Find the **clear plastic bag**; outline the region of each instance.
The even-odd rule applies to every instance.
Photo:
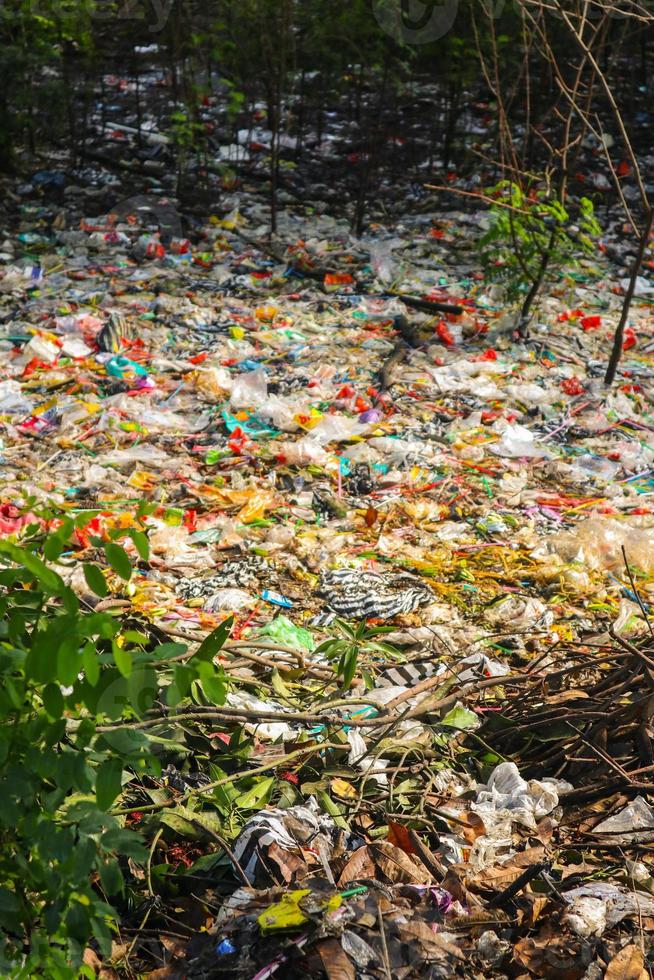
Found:
[[[654,571],[654,528],[635,528],[611,518],[599,517],[591,517],[574,528],[553,536],[550,540],[550,547],[565,562],[580,562],[592,569],[608,571],[616,571],[624,568],[623,546],[630,564],[645,572]]]
[[[551,454],[544,448],[536,444],[534,434],[524,426],[517,424],[506,427],[499,442],[491,447],[493,452],[499,456],[511,458],[550,458]]]
[[[0,383],[0,414],[15,415],[27,415],[33,412],[35,405],[34,401],[23,394],[21,386],[16,380],[6,380]]]
[[[250,371],[238,376],[234,381],[230,399],[230,406],[234,409],[240,409],[258,407],[266,401],[268,394],[267,376],[264,368],[257,368],[256,370]]]

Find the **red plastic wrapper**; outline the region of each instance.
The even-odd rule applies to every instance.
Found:
[[[449,330],[445,321],[441,319],[436,328],[436,334],[441,341],[448,346],[453,346],[455,343],[455,339]]]
[[[602,324],[601,316],[597,315],[593,315],[591,316],[586,316],[581,319],[581,326],[586,332],[600,328]]]
[[[637,337],[635,332],[633,328],[627,327],[624,332],[623,345],[623,350],[626,351],[632,348],[636,345],[637,341]]]
[[[560,386],[563,392],[571,396],[583,394],[585,390],[579,378],[575,377],[563,380]]]

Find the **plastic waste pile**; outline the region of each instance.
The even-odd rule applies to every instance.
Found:
[[[248,765],[269,767],[246,801],[225,798],[216,852],[178,863],[178,889],[187,870],[215,886],[219,913],[200,943],[165,955],[170,976],[391,976],[472,976],[506,975],[595,977],[596,939],[606,937],[603,957],[622,957],[635,923],[654,914],[651,870],[634,851],[612,852],[609,881],[585,879],[584,833],[621,844],[654,830],[649,804],[639,796],[576,833],[564,804],[580,789],[561,759],[555,768],[523,769],[488,742],[487,727],[524,680],[571,668],[615,636],[632,645],[648,633],[646,614],[654,599],[653,328],[650,287],[638,290],[619,381],[608,393],[600,383],[621,299],[619,285],[606,259],[586,260],[545,299],[528,343],[517,343],[505,327],[502,297],[481,280],[468,225],[454,213],[407,218],[402,227],[355,240],[344,222],[296,211],[282,214],[277,244],[260,241],[258,205],[233,194],[189,240],[145,230],[136,218],[85,217],[78,230],[47,228],[37,206],[24,208],[23,231],[3,242],[0,271],[0,536],[20,541],[36,523],[92,511],[92,520],[77,532],[75,558],[96,561],[94,540],[118,528],[142,530],[150,539],[148,561],[124,538],[136,568],[128,583],[107,569],[110,594],[103,605],[193,643],[230,618],[226,706],[240,723],[207,723],[175,758],[162,791],[181,798],[200,787],[201,814],[211,813],[217,798],[202,795],[199,774],[219,779],[223,755],[245,739],[252,750]],[[168,850],[199,834],[184,801],[164,812]],[[99,604],[74,562],[59,569],[87,604]],[[398,318],[408,316],[421,338],[397,359]],[[408,309],[401,296],[461,307],[458,315]],[[563,845],[580,854],[572,870]]]

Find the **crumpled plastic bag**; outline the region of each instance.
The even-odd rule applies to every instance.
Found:
[[[122,466],[135,463],[142,467],[146,466],[150,468],[162,468],[176,465],[175,459],[156,446],[146,445],[121,449],[115,449],[101,456],[97,461],[103,464],[109,464],[117,466]]]
[[[354,437],[362,435],[369,430],[369,425],[363,424],[357,419],[342,415],[331,414],[323,417],[311,431],[311,439],[320,444],[325,445],[331,442],[346,441]]]
[[[543,447],[536,444],[534,434],[524,426],[516,424],[506,427],[499,442],[490,447],[491,451],[498,456],[512,458],[534,458],[551,459],[551,453]]]
[[[482,961],[492,967],[499,967],[503,959],[511,951],[511,944],[501,938],[494,931],[488,930],[480,934],[477,944],[477,953]]]
[[[647,278],[637,275],[636,280],[634,294],[636,296],[646,296],[654,293],[654,285]],[[630,278],[624,278],[620,280],[620,287],[625,291],[629,288],[630,282]]]
[[[564,915],[563,921],[576,935],[586,938],[593,936],[601,936],[607,928],[607,906],[605,901],[601,898],[583,894],[576,899],[571,910]]]
[[[350,729],[347,733],[347,739],[350,745],[350,751],[348,755],[348,765],[358,767],[361,771],[366,772],[370,769],[378,770],[387,768],[391,760],[379,757],[372,753],[368,754],[368,746],[359,729]],[[376,772],[371,778],[380,786],[388,786],[388,778],[384,772]]]
[[[641,892],[632,892],[607,882],[594,881],[566,892],[564,897],[571,902],[571,907],[563,920],[580,936],[601,935],[606,928],[610,928],[628,917],[649,916],[654,915],[654,898]]]
[[[43,525],[43,520],[31,512],[24,513],[17,507],[9,503],[0,504],[0,536],[9,535],[17,535],[25,528],[31,525]]]
[[[380,241],[369,243],[370,263],[373,271],[376,277],[384,284],[388,284],[397,279],[401,272],[401,265],[393,258],[393,249],[404,243],[400,240],[394,239],[390,241]]]
[[[604,820],[593,828],[593,834],[600,834],[604,833],[615,835],[614,840],[616,844],[629,842],[634,839],[630,836],[637,831],[654,831],[654,810],[643,797],[637,796],[623,809]]]
[[[256,603],[256,598],[244,590],[232,588],[226,588],[218,591],[209,596],[204,605],[204,609],[211,612],[227,611],[232,612],[237,612],[243,609],[252,607]]]
[[[288,740],[297,735],[299,728],[298,723],[287,723],[280,721],[247,720],[242,724],[245,730],[256,735],[260,739],[268,739],[272,741],[277,741],[281,739]],[[258,713],[270,712],[283,713],[292,710],[277,702],[266,702],[244,691],[232,691],[227,694],[226,706]]]
[[[557,554],[565,562],[580,562],[593,569],[616,571],[624,568],[623,546],[630,564],[647,572],[654,570],[654,528],[637,528],[608,517],[593,516],[582,522],[572,529],[552,536],[549,540],[549,549]]]
[[[617,616],[613,624],[613,631],[618,635],[630,638],[633,637],[643,635],[649,631],[648,625],[642,615],[642,611],[637,603],[623,598],[620,602]]]
[[[553,397],[552,393],[545,388],[535,383],[525,383],[521,384],[513,383],[508,383],[505,388],[505,392],[515,401],[528,405],[538,405],[551,404]]]
[[[4,414],[19,415],[27,415],[32,414],[35,406],[35,402],[24,394],[21,386],[19,382],[14,380],[5,380],[0,383],[0,415]]]
[[[266,909],[256,918],[263,933],[289,929],[298,928],[310,921],[308,916],[300,906],[301,901],[311,895],[311,889],[301,889],[303,890],[289,892],[278,902]],[[342,896],[337,894],[329,897],[320,898],[319,903],[327,913],[335,911],[343,902]],[[314,908],[311,913],[315,915]]]
[[[61,352],[59,347],[52,341],[38,335],[33,337],[24,347],[22,353],[22,358],[27,361],[36,358],[40,361],[49,364],[54,364],[58,359]]]
[[[230,399],[230,406],[234,409],[240,409],[258,407],[266,401],[268,394],[268,385],[266,373],[263,367],[240,375],[234,379]]]
[[[554,620],[554,614],[539,600],[533,597],[511,595],[488,607],[485,613],[486,618],[493,624],[510,627],[513,631],[521,631],[532,630],[538,628],[547,628]]]
[[[276,445],[278,455],[288,464],[302,467],[312,464],[324,466],[329,462],[329,455],[316,439],[305,437],[296,442],[281,442]]]
[[[510,762],[505,762],[497,766],[493,771],[486,785],[481,784],[478,788],[477,800],[471,808],[481,816],[487,829],[504,817],[507,810],[513,821],[520,823],[535,831],[537,820],[551,813],[559,804],[559,790],[572,788],[571,784],[561,780],[550,778],[526,781],[522,778],[516,765]]]
[[[488,657],[480,651],[469,655],[458,662],[456,673],[459,681],[466,681],[481,677],[486,678],[504,676],[510,674],[511,670],[507,665]],[[459,669],[462,667],[466,668],[463,670]]]
[[[169,565],[182,560],[198,564],[206,557],[206,552],[191,547],[188,542],[189,532],[185,526],[171,526],[150,518],[149,524],[156,524],[149,536],[150,549],[152,554],[164,556]]]
[[[258,637],[268,637],[273,641],[301,651],[312,651],[315,647],[315,641],[310,631],[298,626],[282,614],[274,618],[263,628],[259,630]]]

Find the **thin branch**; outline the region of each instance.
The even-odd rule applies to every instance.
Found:
[[[488,195],[478,192],[473,192],[464,190],[455,186],[425,184],[425,187],[430,190],[441,191],[458,194],[464,196],[483,201],[491,205],[500,207],[532,218],[535,217],[545,216],[546,212],[541,214],[527,211],[509,204],[500,198],[496,199]]]

